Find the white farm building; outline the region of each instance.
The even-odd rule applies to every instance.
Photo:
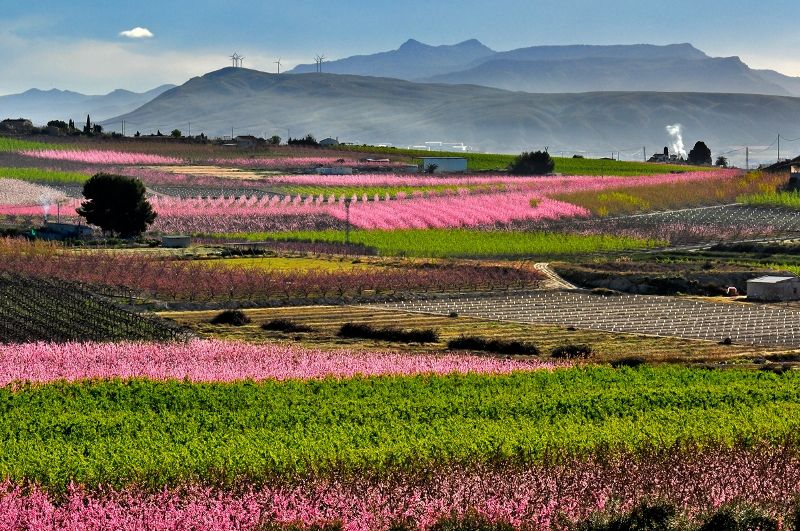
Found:
[[[788,301],[800,299],[800,278],[787,276],[765,276],[752,279],[747,281],[747,298],[759,301]]]

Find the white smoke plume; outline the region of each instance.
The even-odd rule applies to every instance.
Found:
[[[672,138],[672,152],[686,159],[687,154],[685,150],[682,134],[682,124],[674,124],[672,125],[667,125],[666,130]]]

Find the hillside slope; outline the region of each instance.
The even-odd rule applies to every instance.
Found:
[[[286,136],[288,129],[294,137],[310,132],[318,136],[336,136],[349,141],[410,145],[433,140],[463,142],[485,150],[506,153],[547,145],[553,150],[585,149],[608,150],[646,146],[653,152],[670,142],[664,126],[678,122],[684,125],[687,144],[703,138],[716,153],[730,146],[763,144],[780,131],[785,135],[800,136],[800,98],[738,94],[658,92],[606,92],[571,94],[530,94],[476,86],[415,83],[394,79],[328,74],[275,75],[246,69],[225,68],[193,79],[165,93],[132,112],[108,121],[109,128],[123,119],[141,130],[183,128],[191,120],[193,130],[212,135],[246,134]]]

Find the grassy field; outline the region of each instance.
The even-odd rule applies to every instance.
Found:
[[[68,147],[66,144],[38,142],[27,140],[22,140],[0,136],[0,152],[7,151],[42,149],[62,149]]]
[[[4,178],[20,180],[39,183],[60,184],[81,184],[88,180],[90,176],[82,173],[39,169],[40,168],[14,168],[0,167],[0,178]]]
[[[751,205],[772,207],[787,208],[796,210],[800,210],[800,195],[797,191],[787,192],[781,192],[772,190],[754,194],[746,195],[742,195],[738,198],[738,202]]]
[[[389,310],[360,306],[304,306],[298,307],[244,310],[253,319],[250,324],[238,327],[210,325],[209,321],[219,312],[211,311],[166,312],[161,315],[191,328],[203,337],[261,343],[301,343],[309,347],[329,349],[358,349],[368,351],[388,348],[412,353],[445,350],[448,341],[463,335],[477,335],[485,338],[523,341],[535,344],[545,356],[555,347],[571,344],[589,344],[594,352],[591,361],[601,363],[612,362],[631,357],[640,357],[650,363],[676,363],[697,364],[726,362],[737,363],[749,363],[753,358],[774,356],[786,351],[739,345],[720,345],[713,342],[583,330],[570,330],[562,326],[491,321],[461,316],[454,318]],[[362,340],[343,339],[336,336],[341,325],[348,322],[367,323],[377,327],[395,326],[405,329],[422,329],[433,328],[439,332],[440,342],[425,345]],[[261,330],[260,324],[275,319],[286,319],[312,327],[313,332],[298,334]]]
[[[226,267],[260,269],[272,271],[288,271],[297,272],[320,271],[332,272],[375,269],[380,266],[358,260],[343,258],[328,258],[292,257],[263,256],[265,257],[251,257],[212,259],[201,262],[211,267]]]
[[[374,230],[369,231],[357,230],[350,233],[351,242],[365,245],[377,249],[382,256],[438,257],[443,258],[468,257],[500,257],[555,256],[656,247],[664,242],[606,235],[587,236],[562,234],[507,231],[485,231],[461,229],[409,229],[388,231]],[[225,238],[252,241],[277,240],[329,241],[342,242],[345,236],[343,231],[328,230],[300,232],[231,234],[216,235]]]
[[[555,172],[572,175],[644,175],[666,173],[673,171],[693,171],[699,169],[692,166],[609,160],[603,159],[553,157],[555,164]],[[338,146],[339,150],[363,152],[367,151],[391,156],[404,157],[409,160],[414,157],[431,156],[455,156],[467,158],[469,171],[480,171],[505,170],[517,155],[478,153],[461,153],[418,150],[385,147],[345,146]]]
[[[0,418],[0,474],[14,481],[32,481],[59,491],[73,481],[92,487],[140,485],[154,489],[201,479],[208,484],[244,481],[257,484],[277,475],[352,470],[412,469],[448,462],[490,461],[535,462],[548,458],[620,451],[645,452],[655,449],[765,442],[796,444],[800,422],[800,373],[777,374],[749,371],[712,371],[672,367],[629,369],[595,367],[513,374],[508,376],[384,377],[337,380],[215,384],[192,384],[185,382],[93,381],[76,384],[60,383],[0,389],[3,414]]]

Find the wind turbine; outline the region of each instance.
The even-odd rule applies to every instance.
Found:
[[[243,64],[244,56],[240,56],[239,59],[239,65],[238,65],[241,69],[243,66]]]
[[[317,55],[315,58],[315,62],[317,66],[317,73],[321,73],[322,71],[322,64],[325,60],[325,56],[323,55]]]
[[[232,60],[232,66],[234,67],[238,67],[239,65],[240,55],[239,57],[238,52],[233,52],[235,53],[231,56],[230,57]]]
[[[275,63],[277,66],[277,74],[280,74],[281,59],[279,58]]]

